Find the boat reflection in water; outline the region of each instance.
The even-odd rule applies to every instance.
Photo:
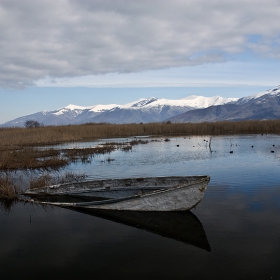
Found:
[[[95,210],[71,208],[69,209],[72,210],[98,217],[110,220],[116,222],[135,227],[169,238],[203,249],[210,252],[211,250],[203,226],[197,217],[191,211],[173,212],[160,212],[122,211],[100,210]]]

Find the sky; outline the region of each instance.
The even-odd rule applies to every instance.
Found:
[[[124,104],[143,98],[153,97],[173,99],[178,99],[193,95],[233,97],[241,97],[255,94],[279,85],[280,39],[280,0],[144,0],[138,1],[126,0],[0,0],[0,96],[1,104],[0,123],[43,110],[54,110],[72,104],[83,106],[90,106],[100,104]]]

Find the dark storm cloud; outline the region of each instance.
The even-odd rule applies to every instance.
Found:
[[[72,77],[110,73],[128,73],[148,70],[218,62],[225,60],[228,54],[237,54],[249,48],[254,51],[267,55],[278,57],[280,26],[278,22],[280,11],[279,1],[273,0],[218,0],[214,1],[198,0],[160,0],[147,1],[103,0],[88,1],[68,0],[58,0],[54,1],[46,0],[0,0],[0,86],[16,88],[28,86],[36,81],[47,77],[51,78]],[[259,42],[248,42],[248,36],[256,34],[260,36]]]

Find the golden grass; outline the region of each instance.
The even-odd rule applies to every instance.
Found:
[[[238,134],[275,133],[280,133],[280,120],[269,120],[265,121],[247,121],[231,122],[227,121],[223,122],[195,123],[159,123],[137,124],[87,124],[79,125],[57,126],[48,126],[35,128],[0,128],[0,147],[7,149],[12,146],[15,147],[42,145],[49,145],[74,141],[89,141],[95,139],[136,136],[141,135],[166,136],[193,135],[215,135]]]
[[[229,122],[193,123],[169,123],[129,124],[91,124],[60,126],[50,126],[34,128],[0,128],[0,170],[10,171],[19,169],[23,170],[32,169],[59,169],[75,161],[90,162],[92,157],[96,154],[101,154],[109,153],[117,148],[126,151],[131,150],[133,145],[148,143],[148,141],[135,138],[133,141],[122,143],[106,143],[98,147],[82,149],[62,150],[48,149],[42,150],[34,148],[37,146],[49,145],[74,141],[87,141],[104,138],[127,137],[141,135],[162,136],[160,137],[175,136],[200,135],[216,135],[270,133],[280,133],[280,120],[270,120],[266,121],[251,121]],[[165,141],[170,140],[165,137]]]
[[[58,170],[68,165],[73,162],[77,162],[80,161],[84,163],[90,163],[94,155],[101,154],[106,154],[118,149],[125,151],[131,150],[133,145],[144,144],[148,143],[148,141],[138,140],[132,140],[134,141],[121,143],[117,142],[108,142],[101,145],[95,146],[97,147],[82,148],[64,149],[56,150],[52,148],[40,149],[37,147],[24,146],[20,149],[16,146],[13,150],[11,146],[9,148],[0,150],[0,170],[4,171],[25,170]]]
[[[52,167],[52,169],[58,169],[67,165],[68,161],[60,156],[60,151],[56,151],[52,149],[44,151],[45,150],[39,150],[29,147],[23,147],[22,149],[8,150],[2,150],[0,154],[0,170],[4,170],[8,171],[22,169],[20,170],[27,169],[36,169]]]
[[[17,198],[18,193],[18,189],[14,184],[11,176],[6,174],[2,175],[0,175],[0,199],[9,200],[13,200]]]

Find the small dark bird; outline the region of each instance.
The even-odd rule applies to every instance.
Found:
[[[179,145],[176,146],[179,147]]]
[[[233,151],[230,151],[230,153],[233,153]]]

